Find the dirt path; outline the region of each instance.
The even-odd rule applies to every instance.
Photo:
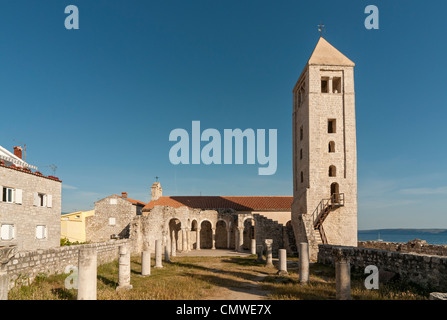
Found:
[[[247,271],[242,268],[236,268],[230,271],[222,269],[223,265],[217,262],[212,264],[208,264],[205,266],[211,269],[214,273],[228,276],[228,274],[242,272],[246,273],[244,277],[237,277],[237,286],[221,286],[212,294],[208,296],[205,300],[264,300],[270,292],[261,289],[262,281],[269,274],[267,273],[258,272],[252,273],[252,276],[247,277]],[[249,253],[242,253],[229,250],[202,250],[198,252],[196,251],[178,254],[178,256],[193,256],[226,257],[240,257],[249,256]]]
[[[205,300],[264,300],[269,293],[270,292],[260,289],[260,281],[266,276],[259,274],[253,281],[247,280],[243,281],[242,285],[239,287],[220,288],[217,294],[209,297]]]

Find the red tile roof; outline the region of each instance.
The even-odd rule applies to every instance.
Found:
[[[143,207],[147,205],[147,203],[137,200],[129,198],[125,198],[133,204],[141,206],[143,206]],[[121,197],[123,196],[116,195],[115,196]]]
[[[156,206],[168,206],[176,208],[184,206],[192,208],[205,209],[219,209],[230,208],[239,211],[253,211],[257,210],[261,211],[265,210],[274,211],[290,211],[293,200],[293,196],[174,196],[170,197],[161,197],[155,201],[151,201],[143,208],[143,212],[148,212]]]

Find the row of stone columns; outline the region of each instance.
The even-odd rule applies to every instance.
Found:
[[[96,300],[97,296],[97,252],[96,248],[84,248],[79,251],[78,266],[78,280],[77,284],[78,288],[77,300]],[[119,247],[119,260],[118,283],[116,290],[124,289],[129,290],[134,287],[130,284],[131,274],[131,252],[128,245],[123,245]],[[147,276],[151,274],[151,253],[148,249],[141,253],[141,276]],[[155,240],[155,268],[162,268],[162,259],[163,253],[161,240]],[[165,261],[169,261],[169,254],[165,245]],[[0,276],[0,285],[2,279]],[[0,295],[1,293],[1,284],[0,286]]]

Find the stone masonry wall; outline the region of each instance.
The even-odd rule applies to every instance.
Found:
[[[28,285],[40,274],[45,274],[47,275],[64,273],[65,268],[70,265],[77,266],[79,250],[83,248],[97,248],[98,258],[98,265],[110,262],[118,258],[118,247],[123,244],[127,243],[131,245],[132,252],[137,253],[136,249],[131,240],[123,239],[125,240],[113,240],[106,242],[81,245],[65,246],[41,250],[17,252],[6,264],[0,264],[0,272],[8,272],[10,283],[10,288],[15,286]]]
[[[274,221],[263,216],[258,214],[254,214],[256,226],[256,244],[264,244],[266,239],[273,239],[272,250],[273,256],[277,258],[279,249],[283,249],[285,245],[284,242],[284,226],[275,221]]]
[[[422,240],[418,240],[416,239],[407,243],[384,242],[372,241],[358,241],[358,247],[377,249],[392,251],[408,252],[413,253],[425,254],[432,255],[447,256],[447,245],[435,245],[429,244]]]
[[[318,262],[321,263],[334,265],[334,250],[342,251],[343,255],[349,258],[351,266],[354,270],[363,272],[365,267],[369,265],[375,265],[379,270],[379,282],[381,272],[385,271],[393,274],[398,277],[401,281],[415,284],[432,291],[447,292],[447,257],[443,256],[426,255],[366,248],[325,245],[319,245]]]

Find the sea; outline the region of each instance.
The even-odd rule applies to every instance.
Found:
[[[358,230],[358,241],[376,241],[380,239],[385,242],[389,242],[406,243],[411,240],[418,239],[425,240],[427,243],[437,245],[447,245],[447,229],[377,229],[375,230]]]

